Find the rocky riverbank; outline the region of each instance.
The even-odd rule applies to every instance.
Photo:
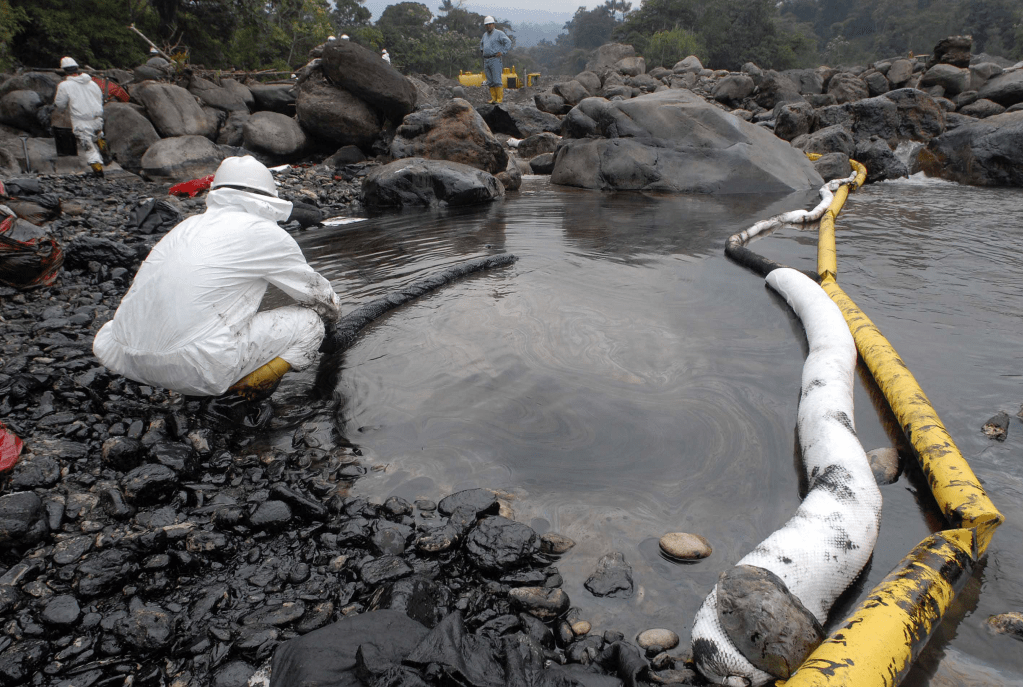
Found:
[[[364,472],[357,447],[325,445],[303,427],[301,409],[284,410],[271,426],[274,436],[293,435],[286,449],[263,434],[215,425],[202,417],[197,401],[109,374],[91,354],[92,337],[111,316],[147,251],[172,224],[138,226],[136,209],[158,197],[185,217],[204,210],[203,197],[174,199],[161,187],[127,174],[99,180],[81,176],[39,176],[40,191],[60,197],[63,213],[44,227],[65,248],[65,264],[53,286],[23,291],[0,286],[0,310],[5,334],[0,373],[0,418],[26,443],[17,465],[5,475],[0,501],[0,685],[242,685],[285,642],[344,619],[360,617],[359,642],[381,622],[371,611],[389,609],[404,612],[425,639],[429,627],[462,634],[462,651],[484,666],[506,664],[510,641],[528,657],[528,672],[564,684],[606,684],[612,674],[627,682],[687,683],[696,680],[674,633],[656,633],[638,640],[610,631],[596,636],[562,589],[556,559],[573,543],[551,532],[541,536],[525,525],[502,517],[499,501],[487,490],[460,492],[436,503],[392,498],[379,505],[358,497],[357,480]],[[323,165],[288,169],[278,174],[282,197],[319,203],[324,215],[350,212],[358,181],[345,182]],[[586,585],[595,595],[611,594],[632,584],[625,562],[608,556]],[[449,660],[439,657],[393,676],[386,662],[371,667],[368,685],[388,673],[387,684],[437,681],[428,664]]]

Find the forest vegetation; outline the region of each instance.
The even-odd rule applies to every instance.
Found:
[[[208,69],[294,70],[306,63],[309,50],[333,35],[348,34],[354,41],[377,51],[386,46],[396,67],[404,72],[456,76],[460,70],[478,71],[482,15],[464,9],[459,1],[445,0],[438,7],[409,1],[389,5],[376,21],[359,0],[0,0],[0,69],[53,68],[65,54],[92,68],[130,67],[146,61],[149,46],[129,28],[132,24],[181,64],[200,65]],[[1023,59],[1023,2],[1008,0],[646,0],[637,6],[623,0],[609,0],[593,9],[579,8],[557,39],[514,51],[506,62],[526,71],[571,75],[582,70],[592,49],[611,41],[632,44],[649,66],[668,66],[693,53],[709,68],[736,70],[746,62],[777,69],[831,65],[867,64],[876,59],[910,53],[927,54],[943,36],[972,34],[974,53],[984,52],[1016,60]],[[514,26],[498,17],[498,25],[514,39]]]

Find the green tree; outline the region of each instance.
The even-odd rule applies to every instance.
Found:
[[[570,45],[576,48],[593,49],[600,46],[609,41],[615,25],[615,21],[609,5],[600,5],[591,10],[587,10],[583,7],[578,8],[572,19],[565,25]]]
[[[684,29],[678,28],[667,31],[661,31],[654,34],[645,45],[642,52],[648,67],[659,65],[670,67],[691,54],[706,59],[707,54],[699,36],[691,31]]]
[[[13,7],[8,0],[0,0],[0,70],[11,69],[14,65],[14,57],[12,47],[12,42],[22,25],[28,22],[28,16],[21,7]]]
[[[343,33],[351,35],[356,28],[364,27],[369,25],[372,13],[369,9],[363,6],[366,0],[335,0],[335,6],[331,13],[331,20],[338,35]]]

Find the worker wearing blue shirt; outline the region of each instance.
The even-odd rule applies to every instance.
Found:
[[[484,18],[485,34],[481,37],[480,46],[484,60],[484,69],[491,96],[490,103],[501,103],[503,99],[503,89],[502,76],[503,66],[501,56],[512,48],[512,40],[502,31],[495,28],[495,20],[491,15]]]

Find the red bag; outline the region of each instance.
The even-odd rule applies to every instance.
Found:
[[[32,239],[25,242],[10,238],[7,234],[13,226],[15,217],[9,216],[0,223],[0,283],[22,289],[52,285],[63,263],[64,255],[62,250],[54,239]]]
[[[93,82],[97,84],[103,92],[104,98],[104,102],[109,102],[112,98],[125,103],[129,101],[129,94],[123,88],[113,81],[94,76],[92,78]]]
[[[23,447],[23,443],[21,439],[7,429],[1,420],[0,422],[0,473],[6,472],[14,467],[17,462]]]
[[[208,175],[208,176],[177,184],[171,187],[167,192],[172,195],[186,195],[193,197],[204,190],[208,190],[212,183],[215,175]]]

